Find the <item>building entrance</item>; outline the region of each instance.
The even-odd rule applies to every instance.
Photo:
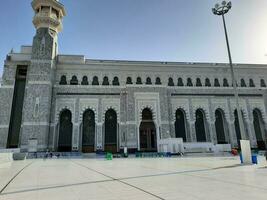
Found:
[[[145,151],[150,152],[157,151],[157,141],[156,130],[155,125],[152,118],[152,114],[150,110],[146,108],[146,109],[143,110],[142,115],[142,120],[139,131],[140,137],[140,151]]]

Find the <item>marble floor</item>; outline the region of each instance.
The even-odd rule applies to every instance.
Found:
[[[114,159],[110,161],[102,159],[43,159],[9,162],[11,163],[0,164],[0,200],[90,200],[99,199],[118,200],[140,200],[159,199],[204,200],[267,200],[267,164],[264,157],[259,157],[259,165],[240,166],[238,157],[177,157],[175,158],[140,158]]]

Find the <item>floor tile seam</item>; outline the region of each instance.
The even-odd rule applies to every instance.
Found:
[[[93,181],[78,183],[63,185],[52,186],[44,187],[33,188],[31,189],[21,190],[9,192],[4,193],[0,194],[0,196],[3,196],[12,194],[23,193],[36,191],[43,190],[48,190],[52,189],[59,188],[69,187],[82,185],[95,184],[108,182],[112,182],[115,180],[101,180],[99,181]]]
[[[186,174],[180,174],[186,176],[196,177],[204,179],[206,179],[218,182],[228,183],[230,184],[243,186],[256,189],[261,190],[267,190],[267,188],[258,187],[253,185],[244,184],[231,181],[227,181],[214,178],[206,177],[200,175]]]
[[[125,185],[129,186],[145,193],[154,197],[158,199],[165,200],[164,198],[158,196],[143,189],[136,186],[130,184],[123,181],[107,175],[101,172],[98,172],[97,170],[87,167],[89,166],[82,165],[84,164],[73,162],[76,164],[84,167],[88,169],[89,170],[94,171],[100,174],[102,174],[102,175],[112,179],[113,180],[121,183]]]
[[[26,165],[15,174],[7,183],[0,191],[0,196],[6,188],[21,174],[25,169],[34,163],[34,161]]]

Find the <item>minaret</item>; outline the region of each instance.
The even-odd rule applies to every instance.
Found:
[[[66,13],[63,5],[55,0],[33,0],[32,5],[33,11],[34,9],[35,14],[33,18],[33,23],[37,31],[33,43],[33,48],[34,58],[39,57],[43,59],[53,59],[57,54],[57,47],[58,49],[57,41],[57,37],[58,33],[62,30],[62,20]]]
[[[66,14],[64,7],[61,3],[56,0],[32,0],[32,7],[34,11],[33,23],[36,29],[36,33],[33,39],[31,63],[27,71],[27,78],[24,102],[23,109],[22,128],[20,140],[20,146],[22,150],[27,150],[29,141],[31,138],[37,139],[38,145],[38,150],[46,150],[49,146],[49,139],[51,108],[54,78],[54,73],[56,66],[56,58],[58,51],[58,34],[62,29],[62,22],[63,18]]]

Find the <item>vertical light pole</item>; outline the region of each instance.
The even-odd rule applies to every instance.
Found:
[[[251,154],[250,145],[249,141],[245,140],[247,139],[245,133],[244,125],[242,117],[242,114],[239,103],[239,97],[237,87],[237,82],[235,76],[233,67],[231,54],[226,25],[225,18],[225,14],[229,12],[229,11],[232,7],[232,3],[230,2],[222,1],[222,3],[220,4],[216,4],[214,8],[213,7],[212,12],[216,15],[222,16],[223,23],[226,41],[228,54],[230,67],[232,80],[234,91],[234,93],[236,104],[238,119],[240,130],[241,135],[241,139],[240,141],[242,154],[243,158],[243,162],[247,164],[252,162],[251,161]]]
[[[124,135],[124,155],[128,156],[126,155],[128,154],[127,151],[127,95],[128,93],[125,87],[125,90],[122,90],[121,93],[124,103],[124,115],[125,113],[124,118],[125,116],[124,123],[125,129],[123,133]]]

